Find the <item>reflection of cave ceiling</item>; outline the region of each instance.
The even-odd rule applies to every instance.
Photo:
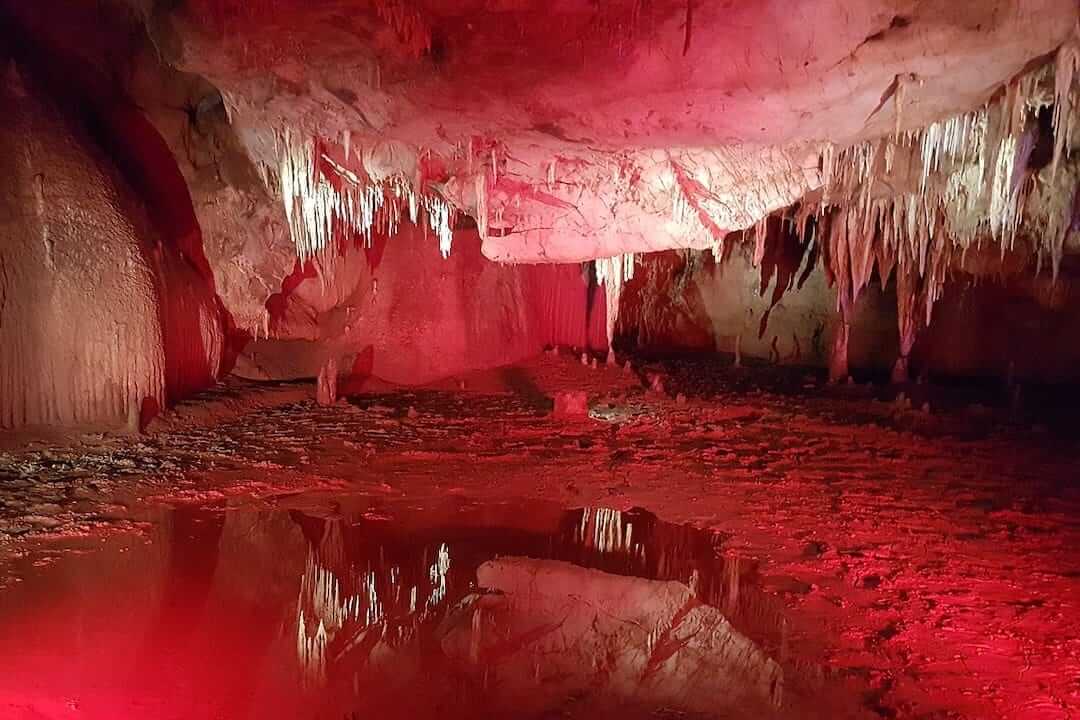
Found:
[[[824,161],[851,144],[924,127],[983,106],[1073,36],[1077,12],[1074,3],[1055,1],[769,0],[758,2],[472,0],[272,1],[198,0],[188,11],[157,19],[158,41],[186,69],[204,75],[220,88],[249,153],[277,183],[286,157],[284,193],[298,209],[292,233],[303,251],[316,251],[326,242],[318,228],[340,220],[365,233],[384,199],[407,195],[446,245],[455,210],[477,220],[487,256],[504,261],[578,260],[676,247],[701,249],[822,187]]]

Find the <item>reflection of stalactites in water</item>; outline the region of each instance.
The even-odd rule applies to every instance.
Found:
[[[477,603],[477,598],[498,594],[496,586],[481,585],[479,591],[469,591],[470,584],[479,581],[475,568],[495,557],[542,557],[600,571],[606,582],[619,584],[619,576],[659,582],[654,593],[642,595],[657,607],[634,605],[648,616],[629,651],[648,678],[681,677],[666,663],[675,654],[683,663],[700,651],[717,657],[700,662],[728,667],[738,676],[744,666],[753,668],[755,694],[779,703],[781,672],[759,659],[786,655],[786,629],[777,610],[756,587],[756,562],[723,552],[724,533],[668,524],[642,508],[618,509],[591,507],[562,513],[555,534],[541,535],[483,527],[465,532],[455,526],[447,536],[393,532],[383,524],[306,519],[311,547],[298,605],[297,653],[308,689],[354,689],[353,697],[366,703],[371,686],[352,682],[357,672],[380,678],[400,672],[394,663],[435,647],[440,654],[449,648],[477,674],[472,679],[482,686],[491,663],[498,659],[501,674],[507,651],[533,655],[545,646],[530,640],[536,622],[505,638],[507,617],[496,598]],[[665,610],[665,593],[679,592],[673,582],[686,585],[673,614]],[[524,660],[525,677],[550,676],[537,670],[535,655]],[[620,635],[603,631],[595,639],[618,645]],[[759,680],[767,675],[772,688],[763,694]],[[755,650],[743,660],[731,659],[752,646]],[[728,646],[735,636],[747,645]],[[648,587],[628,581],[624,588]],[[597,657],[582,662],[608,662]],[[537,585],[528,592],[543,592]]]
[[[376,643],[383,642],[393,646],[407,643],[415,636],[416,625],[434,616],[446,601],[450,588],[449,573],[451,564],[450,549],[446,543],[437,544],[431,564],[422,566],[428,583],[415,584],[416,573],[397,564],[386,563],[384,546],[370,546],[366,561],[349,558],[348,547],[340,523],[327,521],[316,547],[309,548],[305,571],[301,576],[297,608],[297,656],[306,686],[324,686],[327,681],[328,664],[335,664],[344,656],[358,651],[367,654]]]
[[[320,685],[324,684],[326,679],[326,651],[330,639],[324,623],[320,620],[312,635],[308,634],[306,619],[302,609],[298,612],[297,656],[301,669],[303,684],[307,686]]]
[[[301,577],[297,609],[297,656],[305,684],[321,684],[325,682],[326,660],[326,648],[335,633],[344,623],[347,611],[346,604],[339,603],[340,583],[330,571],[318,565],[313,551],[309,553],[304,573]],[[305,606],[310,610],[310,618],[305,612]]]
[[[341,522],[326,522],[323,527],[323,533],[317,549],[309,549],[304,572],[301,577],[297,609],[297,657],[305,685],[323,685],[326,680],[327,647],[351,615],[355,616],[359,609],[359,597],[343,596],[342,584],[332,571],[321,563],[325,562],[334,565],[341,563],[346,556]]]
[[[729,617],[735,613],[739,606],[739,591],[740,587],[739,556],[732,556],[725,564],[725,571],[727,583],[727,591],[725,600],[724,611]]]
[[[432,590],[427,605],[429,609],[440,604],[447,594],[447,576],[450,566],[449,550],[446,544],[442,543],[439,547],[434,561],[429,570],[429,576],[432,586]]]
[[[584,547],[597,550],[602,553],[631,553],[634,527],[627,521],[624,526],[622,511],[605,508],[584,508],[577,539]]]
[[[307,683],[324,684],[326,677],[326,648],[350,620],[354,622],[360,621],[361,607],[364,613],[361,629],[377,624],[383,617],[383,609],[377,593],[375,572],[370,572],[360,578],[360,592],[352,595],[343,595],[341,583],[332,571],[320,565],[315,550],[310,550],[305,570],[301,578],[297,609],[297,648],[298,658],[304,678]],[[310,619],[304,612],[305,606],[311,611]],[[318,623],[314,630],[307,626]]]
[[[483,614],[482,608],[477,607],[474,611],[472,617],[472,626],[470,636],[470,650],[469,654],[471,662],[475,664],[479,663],[482,640]]]

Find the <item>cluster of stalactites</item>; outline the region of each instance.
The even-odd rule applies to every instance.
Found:
[[[319,564],[313,549],[309,554],[305,572],[301,579],[297,610],[297,656],[305,681],[313,685],[321,684],[326,679],[327,645],[349,621],[363,629],[380,623],[385,616],[383,606],[376,589],[376,577],[374,571],[369,571],[358,578],[359,591],[354,594],[344,594],[339,580],[332,571]]]
[[[317,142],[311,137],[298,142],[287,128],[278,138],[280,191],[291,234],[299,257],[306,260],[334,246],[335,231],[352,233],[370,246],[373,232],[378,231],[390,236],[396,234],[405,208],[410,222],[417,224],[422,210],[427,228],[437,236],[442,255],[447,258],[451,250],[454,209],[442,198],[430,193],[417,194],[408,180],[398,174],[380,181],[368,181],[319,151]],[[326,170],[336,175],[336,184],[326,176]]]
[[[867,209],[856,206],[834,209],[829,216],[826,260],[838,290],[838,308],[842,311],[849,307],[869,283],[876,263],[881,284],[886,284],[894,269],[899,273],[922,278],[926,294],[926,322],[929,323],[934,302],[939,299],[956,246],[944,240],[944,216],[928,203],[927,198],[913,193],[873,200]]]
[[[1051,176],[1070,146],[1074,119],[1074,72],[1080,60],[1080,51],[1075,38],[1060,49],[1056,63],[1013,80],[998,100],[981,109],[939,121],[921,130],[911,131],[837,150],[827,145],[822,158],[823,195],[818,212],[830,220],[826,258],[838,287],[838,303],[842,308],[853,300],[869,280],[876,261],[883,285],[894,268],[905,276],[907,290],[922,285],[927,323],[942,290],[949,265],[987,237],[999,244],[1002,255],[1015,248],[1016,237],[1033,184],[1026,182],[1027,164],[1036,140],[1037,112],[1052,105],[1055,143]],[[1059,218],[1043,218],[1037,224],[1046,231],[1035,237],[1038,266],[1048,256],[1056,278],[1070,222],[1063,212]],[[1053,177],[1040,188],[1040,192],[1072,195],[1072,188],[1053,186]],[[1071,203],[1050,203],[1046,207],[1071,208]],[[1052,78],[1053,92],[1044,90]],[[901,305],[913,304],[900,297]]]
[[[403,643],[412,637],[411,623],[394,623],[395,628],[387,628],[388,620],[410,618],[421,621],[437,612],[448,596],[451,564],[450,547],[445,543],[439,544],[427,569],[427,585],[421,589],[416,582],[406,582],[400,565],[372,566],[346,572],[344,584],[326,564],[346,566],[346,558],[342,524],[330,522],[317,550],[310,548],[305,569],[300,581],[296,621],[296,647],[298,660],[305,684],[316,687],[325,683],[328,663],[327,648],[344,631],[353,637],[374,626],[382,626],[383,639]],[[381,595],[378,589],[380,583],[384,589]],[[345,587],[351,587],[356,591],[350,593]]]
[[[644,546],[634,542],[632,523],[625,519],[621,511],[605,508],[587,508],[583,512],[581,522],[575,531],[575,540],[584,547],[605,554],[623,554],[644,557]]]
[[[596,259],[594,263],[597,283],[603,285],[605,289],[606,311],[606,329],[609,346],[609,357],[613,357],[610,348],[614,337],[621,294],[623,285],[634,277],[635,263],[635,254],[629,253],[611,257]]]

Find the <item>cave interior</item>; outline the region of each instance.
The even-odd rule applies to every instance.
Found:
[[[1063,720],[1080,717],[1080,219],[1080,2],[1055,0],[0,0],[0,720],[354,720],[360,718],[861,718]]]

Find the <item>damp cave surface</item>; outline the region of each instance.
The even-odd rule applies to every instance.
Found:
[[[227,385],[181,407],[173,423],[139,439],[86,434],[76,445],[45,442],[2,455],[4,548],[0,614],[3,708],[13,718],[422,717],[881,717],[934,706],[942,716],[1056,717],[1074,692],[1080,634],[1071,616],[1080,577],[1072,549],[1080,536],[1073,442],[1055,413],[1016,412],[1003,394],[909,386],[900,402],[865,384],[828,387],[820,375],[675,359],[641,364],[639,374],[550,354],[523,364],[414,390],[371,389],[321,408],[303,385]],[[559,394],[585,389],[588,414],[559,416]]]
[[[782,610],[759,590],[755,564],[725,553],[722,535],[669,524],[641,509],[582,508],[567,510],[540,502],[478,503],[463,497],[434,507],[322,494],[287,498],[260,510],[233,505],[184,505],[162,509],[144,519],[155,526],[145,537],[113,537],[99,547],[72,549],[45,565],[32,555],[16,565],[22,582],[5,592],[0,630],[5,694],[35,688],[59,699],[75,717],[237,718],[470,717],[660,717],[667,713],[706,718],[777,716],[794,691],[782,668],[787,632]],[[10,700],[7,713],[21,708]]]

